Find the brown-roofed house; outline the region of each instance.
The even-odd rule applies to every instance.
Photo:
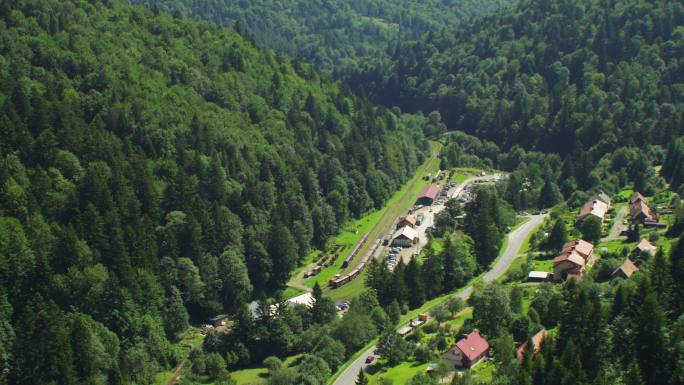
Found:
[[[644,203],[648,204],[647,200],[646,199],[643,195],[638,192],[636,192],[632,194],[630,198],[630,203],[633,204],[639,201],[643,201]]]
[[[646,252],[652,255],[656,254],[657,248],[657,247],[652,244],[645,238],[644,238],[640,240],[640,242],[632,249],[631,254],[632,256],[636,255],[640,255],[641,253]]]
[[[593,199],[585,203],[580,210],[578,221],[580,221],[591,215],[598,217],[602,221],[604,220],[609,209],[609,205],[601,200],[594,197]]]
[[[532,343],[533,347],[531,354],[533,356],[540,352],[542,342],[548,335],[547,329],[543,329],[538,332],[530,339]],[[518,360],[522,362],[526,351],[528,346],[528,341],[526,341],[517,349],[516,354]]]
[[[430,205],[432,204],[434,200],[437,196],[440,191],[439,185],[432,184],[422,189],[417,200],[417,204]]]
[[[653,213],[647,204],[644,200],[638,200],[635,202],[630,204],[630,217],[633,222],[658,221],[658,216],[654,213]]]
[[[407,215],[400,217],[396,227],[397,229],[401,228],[405,226],[408,226],[412,228],[415,228],[417,221],[411,214],[407,214]]]
[[[615,270],[612,274],[612,277],[620,277],[626,279],[630,278],[633,274],[639,270],[633,262],[632,262],[629,257],[625,259],[622,265]]]
[[[570,241],[564,244],[562,248],[563,252],[574,250],[578,253],[583,256],[586,261],[592,254],[594,249],[593,244],[583,240],[573,240],[575,241]]]
[[[446,361],[457,367],[471,368],[487,355],[489,348],[488,342],[475,330],[460,340],[445,353],[442,358]]]
[[[561,254],[553,259],[554,273],[554,280],[559,281],[564,280],[571,276],[577,278],[581,279],[584,273],[587,261],[591,256],[593,252],[594,246],[590,243],[583,240],[574,240],[566,243],[563,247]]]

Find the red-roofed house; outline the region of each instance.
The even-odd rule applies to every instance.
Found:
[[[445,353],[442,358],[446,361],[458,367],[470,368],[486,357],[489,349],[489,343],[475,330],[460,340]]]
[[[427,205],[431,205],[436,197],[439,195],[440,189],[438,185],[431,184],[422,189],[417,200],[417,204]]]

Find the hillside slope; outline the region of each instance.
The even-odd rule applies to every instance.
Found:
[[[666,1],[528,0],[512,9],[478,19],[446,34],[433,34],[401,44],[390,59],[383,57],[362,64],[346,75],[349,83],[376,101],[408,111],[439,111],[449,129],[465,131],[508,148],[518,144],[525,148],[567,154],[589,150],[595,162],[603,154],[622,146],[667,143],[674,136],[682,134],[684,105],[684,6],[681,2]]]
[[[283,1],[253,0],[244,1],[228,0],[201,1],[196,0],[131,0],[135,3],[145,4],[159,10],[171,13],[178,12],[197,19],[211,21],[219,25],[232,26],[238,21],[261,45],[286,52],[327,69],[336,70],[338,66],[356,62],[363,58],[382,56],[388,48],[405,39],[414,39],[427,32],[452,28],[471,17],[488,14],[504,6],[511,4],[514,0],[377,0],[369,1],[347,0],[287,0]]]
[[[119,1],[0,1],[0,346],[0,384],[148,383],[155,370],[170,367],[176,359],[169,343],[193,320],[241,308],[247,300],[281,290],[297,261],[314,247],[321,245],[348,220],[383,204],[392,191],[404,181],[421,162],[428,147],[421,133],[420,117],[398,117],[383,108],[377,108],[321,76],[315,69],[270,51],[259,50],[235,32],[210,25],[176,19]]]

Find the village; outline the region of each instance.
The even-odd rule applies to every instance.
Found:
[[[658,197],[657,209],[653,209],[645,196],[636,191],[627,190],[612,198],[602,191],[590,197],[577,210],[561,209],[541,210],[533,215],[521,213],[519,217],[521,224],[531,217],[538,217],[540,221],[524,231],[523,242],[510,252],[511,257],[501,272],[485,281],[504,283],[509,290],[520,290],[523,294],[526,311],[530,309],[536,295],[569,281],[581,282],[599,265],[603,255],[614,253],[622,258],[619,264],[611,268],[607,279],[629,279],[639,271],[638,262],[646,255],[654,255],[658,249],[654,240],[668,226],[662,219],[671,213],[665,206],[664,197]],[[425,175],[412,205],[374,234],[372,230],[364,232],[346,253],[338,246],[328,258],[321,257],[302,271],[302,277],[311,282],[323,282],[330,296],[353,285],[363,285],[365,270],[371,260],[381,261],[390,272],[400,263],[406,264],[422,255],[434,229],[436,215],[443,211],[450,200],[463,207],[476,197],[476,185],[496,183],[506,179],[503,173],[475,171],[455,182],[455,169]],[[414,358],[395,366],[390,365],[377,346],[371,346],[335,376],[334,385],[350,385],[356,381],[358,369],[364,371],[372,383],[407,377],[422,372],[438,378],[440,382],[447,383],[456,375],[468,374],[482,380],[492,375],[496,353],[490,340],[476,328],[466,329],[474,309],[466,302],[474,289],[470,285],[455,296],[446,297],[439,302],[422,307],[404,316],[407,321],[396,330],[397,335],[421,349],[428,346],[430,360]],[[255,320],[265,315],[276,316],[279,306],[303,306],[309,308],[315,303],[311,291],[303,291],[277,304],[265,305],[255,301],[249,305]],[[521,361],[538,353],[545,338],[558,331],[541,327],[533,332],[530,338],[517,344],[514,355]],[[564,221],[569,236],[555,254],[541,250],[550,235],[553,219]],[[216,315],[202,327],[203,333],[229,331],[231,322],[227,315]],[[351,305],[352,296],[344,297],[338,296],[335,302],[339,317],[343,317]],[[588,236],[587,228],[593,226],[597,226],[598,235]],[[642,229],[650,235],[633,239]],[[449,302],[459,302],[447,312]],[[327,273],[330,278],[320,281]],[[464,220],[464,213],[456,219]]]

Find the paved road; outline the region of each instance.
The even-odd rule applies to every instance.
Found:
[[[628,206],[623,206],[617,213],[610,231],[608,236],[600,240],[603,242],[614,240],[621,239],[621,235],[620,234],[623,227],[623,222],[626,217],[628,213]]]
[[[524,241],[527,237],[536,227],[540,225],[548,214],[543,215],[536,215],[530,216],[530,220],[525,223],[508,234],[508,241],[507,246],[502,255],[488,272],[484,274],[483,279],[486,283],[492,282],[504,274],[513,261],[519,256],[519,251]],[[360,369],[368,366],[365,362],[366,357],[373,354],[376,346],[372,346],[349,365],[345,370],[335,381],[332,385],[354,385]],[[459,292],[457,296],[465,301],[470,297],[473,291],[472,284]]]

